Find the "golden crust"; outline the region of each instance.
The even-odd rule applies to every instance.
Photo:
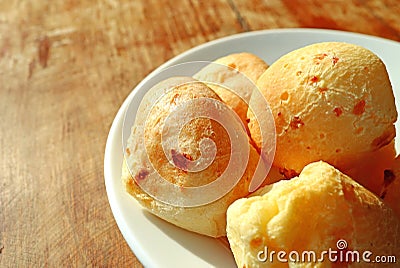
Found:
[[[257,151],[250,145],[246,136],[245,140],[249,148],[249,158],[244,167],[245,172],[233,189],[220,199],[205,205],[194,207],[180,207],[167,204],[153,198],[139,187],[138,181],[143,182],[148,176],[150,165],[144,160],[148,156],[152,166],[162,178],[178,186],[192,187],[205,185],[219,178],[226,168],[231,156],[231,146],[229,137],[223,126],[213,120],[206,118],[196,118],[187,123],[181,130],[178,137],[179,143],[179,155],[174,158],[174,152],[164,152],[162,145],[162,139],[168,139],[171,127],[163,124],[169,114],[177,107],[187,101],[203,98],[219,100],[218,95],[201,82],[194,82],[189,84],[178,85],[165,92],[164,96],[153,106],[147,118],[145,127],[141,125],[135,125],[128,144],[129,154],[127,159],[132,175],[125,164],[123,168],[122,179],[128,192],[145,208],[159,217],[182,228],[198,233],[214,237],[224,236],[226,232],[226,211],[229,205],[237,199],[248,195],[250,182],[257,165],[259,158]],[[205,138],[211,139],[216,146],[216,154],[212,163],[206,168],[199,172],[189,172],[182,169],[179,156],[190,160],[195,160],[201,157],[200,152],[200,141]],[[140,148],[137,136],[141,129],[144,134],[144,146],[146,150]],[[194,102],[186,108],[190,110],[204,109],[204,107],[197,107]],[[167,191],[162,185],[154,185],[158,192]],[[174,165],[165,157],[167,153],[171,153]],[[168,127],[166,133],[162,138],[163,127]]]
[[[336,242],[341,239],[347,240],[348,249],[362,252],[366,250],[372,251],[374,255],[397,255],[400,251],[400,222],[391,209],[384,204],[380,199],[357,183],[328,164],[323,162],[316,162],[306,166],[299,176],[288,181],[281,181],[261,189],[249,198],[245,198],[235,201],[229,208],[227,214],[227,236],[236,260],[238,267],[288,267],[287,264],[263,262],[258,261],[257,254],[266,247],[271,251],[300,252],[313,250],[318,254],[330,248],[337,251]],[[352,267],[366,267],[366,262],[352,263]],[[329,263],[325,262],[312,267],[331,267]],[[289,267],[304,267],[299,262]]]
[[[336,42],[325,42],[311,45],[291,52],[285,55],[272,64],[261,76],[257,82],[258,88],[268,101],[274,117],[277,131],[277,145],[274,165],[299,172],[307,164],[314,161],[323,160],[341,169],[347,169],[346,165],[351,162],[361,154],[374,151],[389,143],[395,136],[394,122],[398,119],[392,90],[388,75],[384,64],[377,56],[367,49],[355,45]],[[253,140],[260,146],[261,142],[257,123],[253,115],[249,113],[249,128]]]
[[[230,107],[235,111],[245,125],[247,125],[246,119],[247,119],[248,102],[255,87],[255,84],[257,80],[269,66],[261,59],[253,54],[244,52],[242,53],[236,53],[225,56],[214,61],[215,64],[227,66],[230,68],[218,68],[218,66],[211,65],[207,66],[193,76],[200,81],[212,81],[215,83],[223,84],[227,81],[236,79],[237,81],[236,85],[240,88],[235,88],[243,93],[244,99],[242,99],[232,92],[221,86],[207,83],[208,86],[217,93],[220,98]],[[245,83],[249,81],[239,81],[248,78],[253,84]],[[234,85],[236,84],[228,81],[227,85]],[[233,71],[233,69],[237,70],[240,74]]]
[[[175,107],[185,103],[186,101],[198,98],[209,98],[219,100],[218,96],[204,84],[200,82],[194,82],[175,87],[158,101],[154,106],[147,119],[144,131],[144,136],[147,154],[155,170],[159,172],[160,176],[175,184],[188,187],[204,185],[211,182],[221,174],[227,166],[231,148],[228,134],[220,124],[213,120],[206,118],[195,118],[181,129],[179,135],[179,147],[174,151],[164,153],[171,153],[175,165],[179,166],[182,161],[178,161],[182,157],[191,160],[196,160],[201,156],[200,147],[201,140],[206,138],[210,139],[215,143],[217,150],[215,159],[209,167],[201,172],[188,172],[182,169],[174,167],[168,160],[163,152],[162,139],[169,139],[168,135],[162,136],[163,128],[170,128],[170,126],[163,124]],[[188,108],[191,110],[199,110],[204,109],[200,103],[192,102]],[[184,117],[189,116],[185,111],[180,116]],[[178,149],[181,152],[177,153]]]
[[[253,54],[245,52],[237,53],[228,55],[218,59],[214,62],[216,63],[225,65],[237,70],[245,75],[252,81],[255,83],[259,77],[263,74],[268,67],[268,64],[264,62],[261,58]]]

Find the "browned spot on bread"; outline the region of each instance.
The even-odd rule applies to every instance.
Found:
[[[179,95],[180,94],[175,94],[171,100],[171,102],[169,103],[176,105],[176,100],[178,99]]]
[[[177,167],[185,171],[188,167],[188,160],[193,160],[193,158],[189,155],[184,153],[182,154],[178,152],[174,149],[171,149],[171,154],[173,162],[175,165]]]
[[[366,104],[365,100],[361,100],[354,106],[353,110],[353,114],[357,115],[361,115],[363,114],[365,110],[365,106]]]
[[[318,89],[321,94],[323,94],[329,89],[325,87],[324,88],[320,88]]]
[[[313,76],[310,78],[310,81],[311,83],[315,83],[319,81],[319,78],[317,76]]]
[[[129,157],[130,154],[131,153],[129,148],[126,148],[126,152]]]
[[[149,171],[145,169],[140,169],[138,173],[135,176],[136,181],[140,181],[145,179],[149,174]]]
[[[295,171],[291,169],[281,168],[279,168],[279,173],[283,175],[286,179],[290,179],[299,175],[300,174]]]
[[[187,159],[192,161],[193,159],[193,157],[192,156],[185,153],[181,154]]]
[[[235,63],[232,63],[228,64],[228,66],[234,69],[237,67]]]
[[[358,134],[362,133],[364,129],[363,127],[360,127],[356,129],[355,133]]]
[[[320,53],[320,54],[315,55],[313,61],[314,59],[314,63],[318,65],[328,54],[324,53]]]
[[[288,91],[287,93],[286,91],[282,93],[280,97],[280,99],[284,101],[288,100],[289,96]]]
[[[250,247],[253,248],[259,248],[262,244],[263,241],[262,238],[258,237],[253,239],[250,241]]]
[[[294,116],[291,121],[290,123],[290,127],[293,129],[298,129],[299,127],[304,125],[304,123],[299,116]]]

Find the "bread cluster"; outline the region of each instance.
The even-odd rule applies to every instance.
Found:
[[[239,53],[228,55],[201,69],[192,77],[173,77],[154,86],[165,91],[160,99],[149,93],[143,99],[126,149],[122,178],[128,192],[145,208],[162,219],[185,229],[211,237],[227,236],[238,267],[289,267],[289,264],[262,262],[256,255],[266,247],[274,251],[313,250],[317,253],[335,247],[338,240],[345,239],[351,249],[372,251],[377,255],[397,255],[400,249],[400,167],[394,147],[395,123],[397,115],[392,88],[385,65],[376,54],[360,46],[338,42],[326,42],[306,46],[282,56],[270,66],[255,55],[248,53]],[[203,205],[188,207],[169,204],[148,193],[141,185],[155,172],[172,184],[182,187],[201,187],[215,182],[229,165],[233,146],[231,139],[224,126],[211,118],[201,117],[190,121],[180,131],[177,137],[179,148],[165,152],[162,144],[171,131],[163,123],[181,104],[203,98],[212,99],[230,108],[238,116],[231,123],[242,125],[249,159],[243,159],[245,169],[233,188],[222,197]],[[263,147],[267,145],[276,144],[272,167],[260,188],[252,193],[249,188],[260,160],[266,159]],[[276,135],[263,135],[261,122],[251,106],[252,101],[260,96],[264,98],[272,115]],[[205,138],[212,141],[216,149],[213,162],[201,171],[187,171],[187,165],[203,157],[202,142]],[[329,263],[318,264],[290,263],[290,267],[331,267]],[[158,192],[168,196],[167,188],[162,184],[152,186]],[[186,107],[188,113],[205,108],[194,104]],[[361,264],[351,263],[355,267],[365,267]],[[235,87],[234,91],[226,87]]]

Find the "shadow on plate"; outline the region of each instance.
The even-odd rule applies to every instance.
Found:
[[[147,211],[143,209],[143,215],[160,230],[183,247],[209,264],[214,267],[236,267],[234,258],[229,248],[228,241],[224,238],[214,238],[208,237],[185,230],[180,228],[161,219]]]

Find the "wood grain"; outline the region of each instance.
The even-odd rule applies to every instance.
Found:
[[[369,34],[400,41],[400,9],[397,0],[367,1],[256,0],[182,1],[151,0],[129,1],[106,0],[102,1],[19,1],[0,1],[0,113],[2,117],[0,124],[0,267],[79,267],[83,266],[140,267],[141,265],[129,248],[118,230],[108,204],[103,177],[103,158],[106,138],[116,112],[133,87],[152,70],[170,58],[196,45],[221,37],[244,31],[273,28],[298,27],[330,28]]]

